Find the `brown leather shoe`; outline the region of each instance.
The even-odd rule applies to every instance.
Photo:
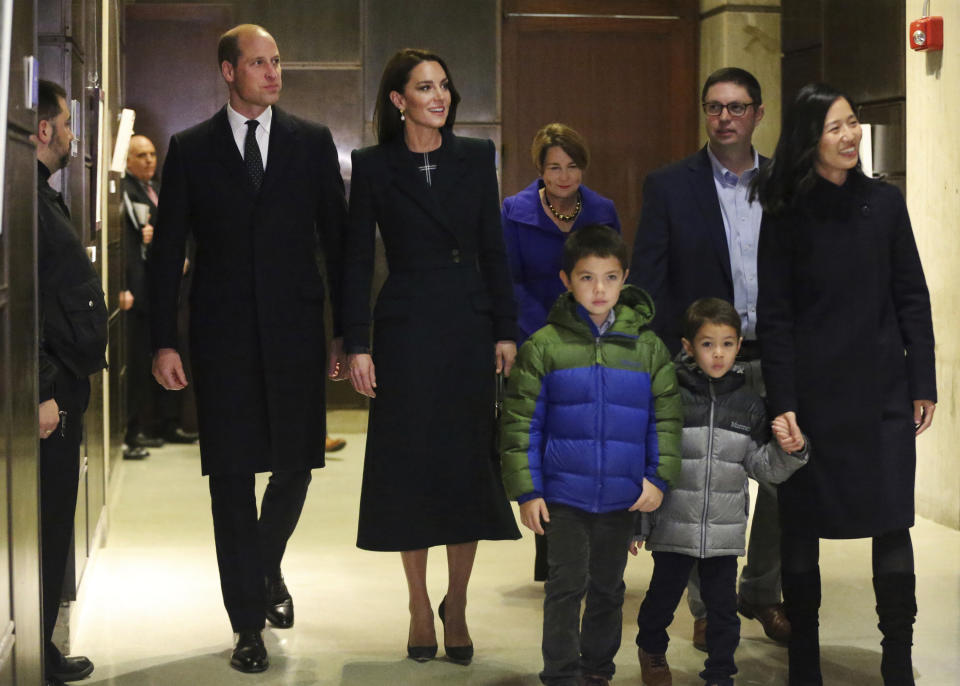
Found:
[[[648,653],[641,648],[638,648],[638,657],[640,662],[642,683],[646,686],[672,686],[672,675],[665,654],[652,654]]]
[[[327,435],[325,443],[325,452],[329,453],[338,451],[345,447],[346,444],[346,440],[341,438],[332,438]]]
[[[708,652],[706,637],[707,618],[701,618],[699,619],[695,619],[693,633],[693,644],[696,649],[704,652]]]
[[[749,619],[757,619],[762,625],[765,633],[768,638],[779,643],[787,643],[791,635],[791,625],[785,613],[782,603],[770,605],[756,605],[745,601],[742,597],[738,597],[738,613]]]

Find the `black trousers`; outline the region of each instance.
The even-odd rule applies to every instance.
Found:
[[[149,319],[146,313],[135,309],[128,313],[127,323],[128,327],[127,354],[127,424],[125,440],[129,444],[138,433],[151,433],[155,409],[152,401],[155,387],[160,387],[152,378],[152,350],[150,340]]]
[[[209,481],[217,557],[224,603],[234,631],[259,631],[265,626],[265,575],[279,575],[281,561],[289,538],[292,534],[300,517],[311,478],[310,470],[272,473],[262,500],[259,517],[257,511],[254,475],[210,474]]]
[[[733,683],[732,677],[737,671],[734,660],[734,654],[740,639],[740,621],[737,615],[737,594],[736,590],[737,556],[724,556],[700,559],[677,553],[653,552],[654,570],[650,585],[638,614],[639,631],[636,641],[639,647],[651,654],[665,654],[669,640],[667,629],[671,623],[694,564],[698,567],[701,594],[707,610],[707,630],[706,637],[708,652],[704,670],[699,675],[706,681],[724,686]]]
[[[48,666],[58,653],[51,641],[58,614],[74,523],[79,481],[80,446],[83,433],[83,416],[89,400],[90,388],[88,379],[76,379],[62,372],[56,379],[55,399],[61,412],[61,422],[49,437],[40,441],[40,516],[41,538],[42,605],[45,655]]]

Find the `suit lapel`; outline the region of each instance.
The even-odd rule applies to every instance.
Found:
[[[424,212],[446,227],[447,223],[443,212],[436,200],[436,191],[428,186],[416,164],[416,159],[409,151],[401,135],[389,145],[387,157],[388,164],[392,169],[392,179],[394,184],[399,190],[417,203]],[[440,171],[437,182],[444,171]]]
[[[252,191],[253,187],[248,175],[228,121],[226,110],[226,105],[210,120],[211,131],[210,139],[215,154],[229,176],[236,184],[241,185]]]
[[[732,284],[732,276],[730,264],[730,255],[722,215],[711,164],[705,146],[690,164],[689,169],[691,173],[691,187],[702,216],[707,236],[714,248],[727,280]]]
[[[269,192],[277,186],[296,150],[297,132],[296,125],[292,118],[274,105],[270,131],[268,154],[264,180],[260,192],[260,197],[266,197]]]

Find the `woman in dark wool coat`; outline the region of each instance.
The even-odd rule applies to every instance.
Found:
[[[437,651],[434,616],[425,580],[428,548],[446,546],[449,580],[446,596],[438,607],[447,658],[465,665],[474,653],[466,622],[467,587],[479,539],[515,539],[520,537],[495,465],[494,440],[495,370],[508,375],[516,353],[515,305],[500,224],[494,145],[489,141],[457,137],[451,132],[459,98],[447,65],[437,55],[410,49],[400,51],[386,64],[373,114],[379,145],[354,152],[344,286],[344,331],[353,388],[372,398],[360,506],[358,546],[367,550],[400,551],[409,591],[410,624],[407,656],[420,662],[433,658]],[[376,228],[383,237],[389,274],[374,306],[372,350],[370,346],[370,296]]]
[[[851,99],[831,88],[820,84],[803,87],[788,113],[774,157],[758,176],[755,189],[765,211],[759,246],[758,333],[762,348],[762,366],[772,416],[785,414],[794,432],[798,423],[811,439],[810,462],[779,487],[782,532],[783,594],[792,629],[789,651],[789,684],[823,684],[819,661],[818,612],[820,604],[819,539],[873,538],[873,576],[883,647],[881,670],[884,685],[914,684],[911,658],[912,628],[916,615],[914,562],[909,528],[914,524],[915,438],[931,425],[936,399],[934,345],[929,296],[904,200],[897,188],[864,176],[859,167],[860,126]]]

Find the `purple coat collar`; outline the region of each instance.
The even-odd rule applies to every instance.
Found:
[[[539,178],[515,195],[506,212],[506,218],[512,221],[554,232],[558,230],[556,226],[542,211],[539,195],[539,190],[543,184]],[[582,200],[582,209],[572,228],[577,228],[585,223],[602,224],[615,227],[619,225],[612,202],[581,184],[579,188]]]

